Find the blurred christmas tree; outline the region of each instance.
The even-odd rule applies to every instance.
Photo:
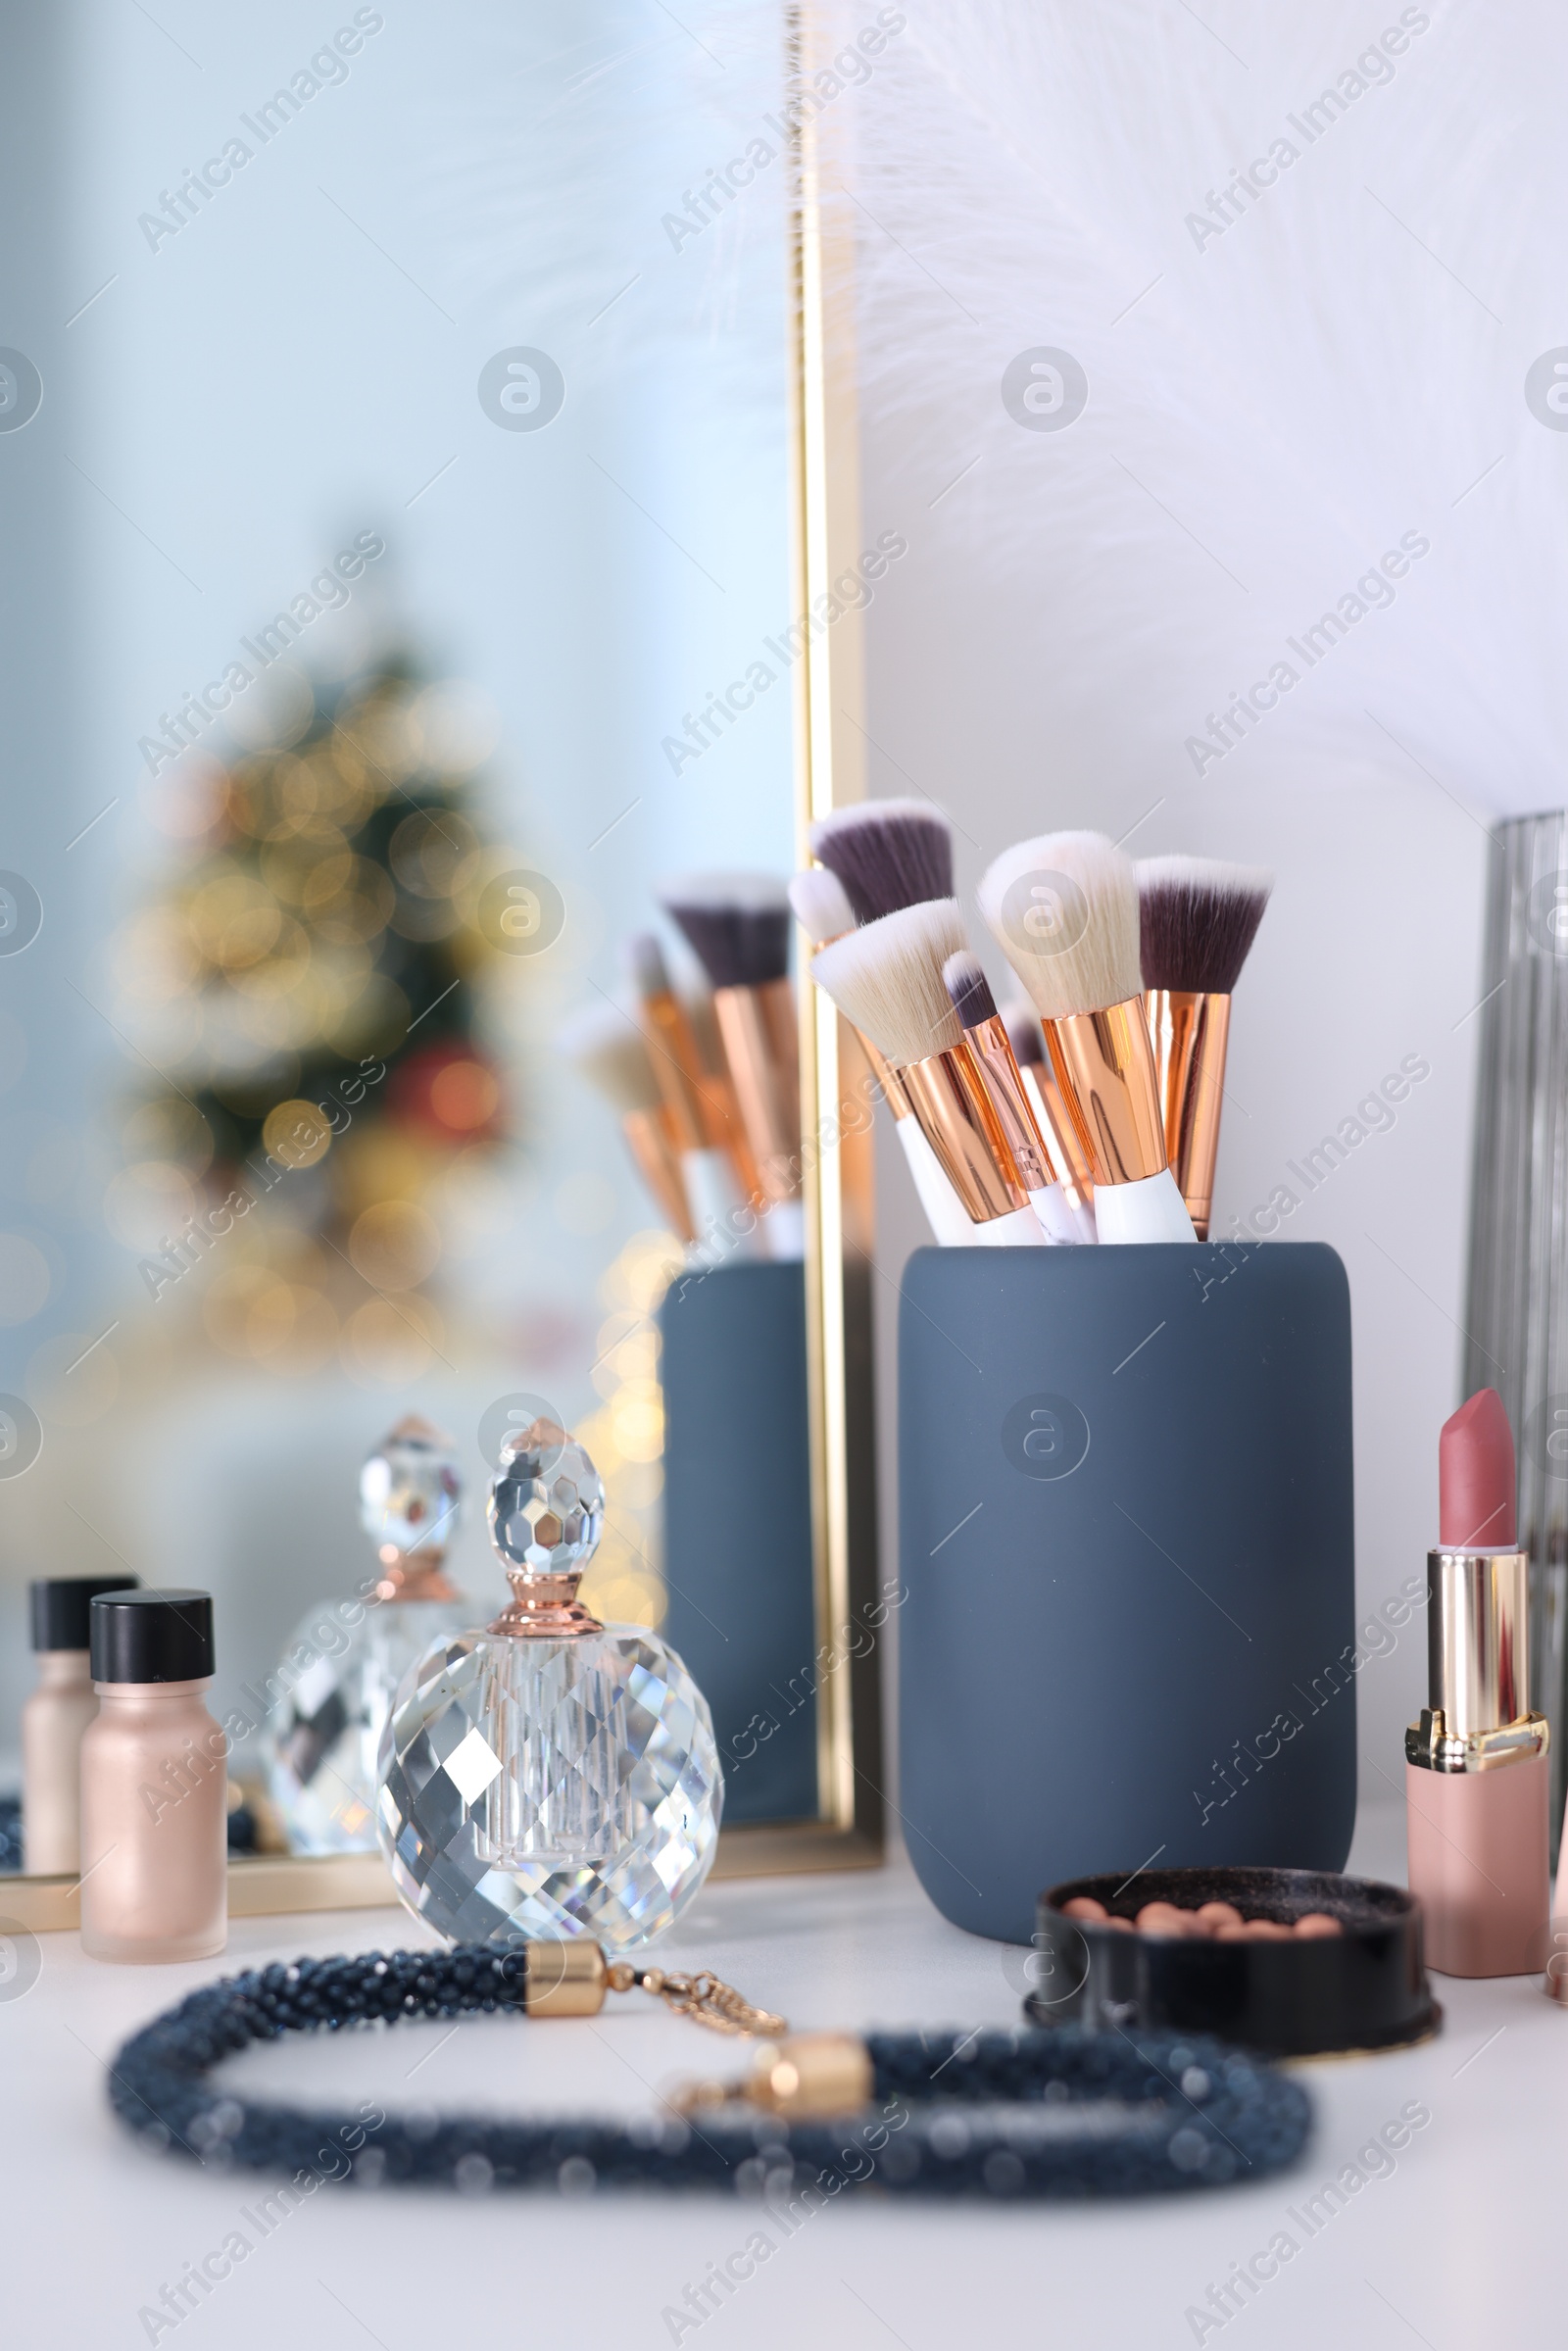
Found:
[[[473,771],[490,746],[464,689],[421,681],[412,661],[398,655],[328,693],[295,673],[276,684],[284,711],[268,744],[221,761],[190,754],[178,784],[188,862],[127,927],[116,958],[147,1057],[161,1077],[128,1123],[125,1153],[153,1195],[171,1202],[174,1225],[141,1266],[154,1297],[222,1244],[223,1266],[205,1284],[207,1328],[230,1351],[305,1370],[328,1351],[349,1309],[333,1258],[380,1293],[413,1293],[434,1271],[442,1242],[425,1199],[457,1155],[492,1145],[504,1131],[501,1074],[476,1034],[476,980],[492,954],[477,925],[480,894],[511,855],[482,841],[471,808]],[[432,1316],[410,1298],[394,1315],[408,1333],[428,1337]],[[391,1373],[415,1368],[390,1325]]]

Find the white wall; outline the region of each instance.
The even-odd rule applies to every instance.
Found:
[[[1373,85],[1223,234],[1196,240],[1184,216],[1401,17],[1330,4],[1306,14],[1231,0],[1194,15],[1173,5],[991,11],[913,4],[874,81],[856,93],[866,517],[911,541],[867,617],[873,793],[929,793],[956,825],[962,890],[1008,841],[1063,825],[1097,825],[1142,855],[1176,849],[1271,865],[1278,887],[1236,999],[1215,1232],[1288,1185],[1301,1200],[1280,1236],[1330,1242],[1347,1263],[1353,1304],[1358,1599],[1368,1609],[1420,1570],[1436,1525],[1436,1437],[1457,1392],[1488,814],[1560,800],[1549,630],[1568,608],[1561,530],[1568,444],[1526,407],[1524,368],[1558,337],[1544,116],[1563,86],[1563,28],[1527,4],[1496,11],[1435,7]],[[1186,741],[1408,531],[1428,542],[1383,609],[1373,609],[1223,758],[1195,755]],[[1362,1796],[1389,1799],[1401,1787],[1403,1726],[1420,1706],[1426,1667],[1419,1626],[1360,1678]],[[1001,376],[1017,352],[1065,347],[1088,372],[1089,405],[1066,430],[1023,430],[1003,404]],[[1430,1067],[1396,1116],[1312,1195],[1287,1171],[1407,1055]],[[882,1257],[891,1273],[921,1234],[898,1154],[882,1152]],[[894,1543],[894,1291],[879,1283],[884,1530]],[[999,985],[1008,977],[976,917],[975,939]],[[1541,209],[1522,220],[1516,172],[1535,186]]]

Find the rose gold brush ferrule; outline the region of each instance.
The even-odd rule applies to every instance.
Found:
[[[622,1125],[627,1147],[641,1176],[669,1226],[679,1240],[688,1243],[696,1238],[691,1222],[678,1156],[672,1138],[672,1124],[663,1103],[655,1108],[623,1112]]]
[[[973,1224],[984,1224],[1029,1206],[1028,1197],[975,1055],[966,1044],[897,1069],[909,1104],[956,1197]]]
[[[1207,1239],[1211,1214],[1214,1171],[1219,1137],[1231,999],[1225,994],[1161,989],[1145,991],[1145,1004],[1154,1056],[1168,1160],[1189,1210],[1200,1242]]]
[[[1076,1210],[1093,1203],[1093,1180],[1090,1167],[1058,1086],[1045,1063],[1019,1065],[1021,1081],[1034,1112],[1037,1126],[1045,1142],[1048,1160],[1054,1179],[1060,1183],[1067,1205]]]
[[[733,1162],[744,1198],[756,1199],[760,1187],[728,1081],[706,1070],[690,1016],[674,992],[666,989],[642,997],[641,1005],[652,1066],[671,1122],[676,1149],[680,1154],[707,1150],[727,1152]]]
[[[1024,1085],[1004,1019],[995,1015],[964,1031],[966,1043],[978,1066],[1021,1183],[1029,1193],[1046,1190],[1056,1178],[1048,1147]]]
[[[760,986],[717,988],[713,994],[714,1011],[741,1124],[765,1196],[774,1202],[795,1198],[801,1189],[798,1015],[794,991],[788,979],[782,977]]]
[[[1043,1022],[1047,1043],[1063,1101],[1091,1165],[1097,1187],[1143,1181],[1164,1172],[1168,1164],[1153,1053],[1141,995],[1102,1009]]]

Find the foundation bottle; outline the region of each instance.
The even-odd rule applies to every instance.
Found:
[[[135,1577],[35,1579],[29,1586],[30,1643],[38,1659],[38,1683],[22,1709],[23,1789],[23,1869],[34,1875],[75,1874],[79,1868],[80,1742],[86,1728],[99,1710],[88,1662],[90,1601],[100,1593],[135,1588]]]
[[[101,1596],[92,1603],[90,1655],[99,1711],[81,1744],[81,1944],[88,1956],[119,1962],[169,1962],[209,1957],[222,1951],[226,1938],[226,1739],[203,1702],[215,1670],[211,1598],[205,1592],[182,1591],[127,1591]]]

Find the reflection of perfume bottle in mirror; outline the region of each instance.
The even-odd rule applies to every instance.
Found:
[[[398,1683],[436,1636],[460,1630],[471,1617],[471,1604],[447,1582],[443,1565],[459,1515],[461,1484],[452,1442],[427,1422],[411,1415],[402,1420],[365,1463],[361,1476],[361,1523],[377,1546],[381,1575],[368,1598],[322,1603],[300,1620],[270,1688],[273,1705],[264,1739],[270,1793],[295,1852],[321,1854],[374,1849],[375,1758]]]
[[[488,1500],[488,1527],[512,1587],[512,1602],[487,1629],[433,1642],[401,1692],[382,1746],[377,1831],[401,1896],[413,1912],[454,1941],[476,1942],[589,1935],[612,1951],[644,1942],[670,1926],[702,1885],[714,1854],[723,1788],[708,1705],[680,1660],[648,1629],[601,1626],[574,1596],[603,1527],[604,1486],[585,1449],[544,1419],[509,1441]]]
[[[100,1709],[89,1663],[91,1600],[98,1594],[136,1587],[137,1577],[127,1576],[33,1580],[29,1588],[31,1644],[38,1661],[38,1682],[22,1708],[23,1772],[23,1867],[32,1874],[79,1872],[80,1745],[83,1734]]]

